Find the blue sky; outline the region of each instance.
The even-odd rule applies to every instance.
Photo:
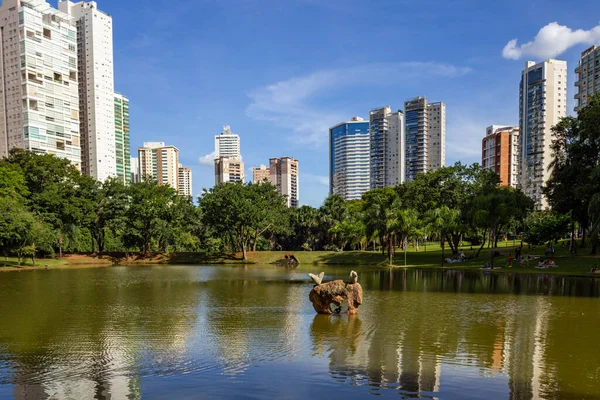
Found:
[[[327,127],[356,115],[367,118],[369,109],[386,105],[400,110],[407,99],[420,95],[447,103],[447,164],[480,162],[480,146],[485,127],[494,124],[518,124],[518,89],[520,74],[526,59],[537,61],[551,57],[568,60],[570,111],[574,105],[574,68],[580,53],[592,43],[600,44],[600,4],[595,0],[579,0],[576,7],[567,1],[539,0],[520,1],[450,0],[127,0],[98,0],[99,8],[113,15],[116,89],[130,98],[133,150],[146,141],[163,141],[178,147],[182,164],[193,168],[195,194],[214,184],[213,168],[199,161],[214,150],[214,137],[226,124],[241,136],[242,154],[247,168],[267,162],[270,157],[293,156],[300,160],[300,203],[319,206],[327,195],[328,156]],[[518,39],[518,44],[506,47],[512,39]]]

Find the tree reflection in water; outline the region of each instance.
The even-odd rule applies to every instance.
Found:
[[[402,397],[459,398],[466,392],[492,398],[530,399],[539,398],[596,398],[600,379],[599,349],[594,345],[600,326],[599,289],[595,279],[556,276],[482,273],[478,271],[361,269],[358,276],[366,294],[358,316],[315,315],[307,296],[311,288],[305,271],[266,267],[155,267],[151,268],[122,268],[6,274],[0,280],[0,384],[12,384],[11,395],[18,399],[83,398],[143,398],[145,382],[166,385],[156,377],[176,377],[186,384],[181,394],[194,397],[197,380],[221,396],[243,396],[247,393],[295,393],[311,384],[314,396],[325,397],[334,392],[394,395]],[[345,278],[350,268],[325,268],[328,279]],[[285,381],[272,381],[272,375],[291,377]],[[255,374],[262,367],[266,373]]]

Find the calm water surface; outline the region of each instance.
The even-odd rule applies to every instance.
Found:
[[[35,399],[242,398],[255,399],[288,398],[362,398],[374,395],[391,398],[490,399],[600,399],[600,279],[524,275],[500,275],[471,272],[359,269],[359,279],[365,291],[365,301],[358,316],[316,316],[307,297],[312,286],[305,274],[324,269],[308,267],[292,270],[276,267],[169,267],[128,267],[0,273],[0,398]],[[326,279],[345,278],[351,268],[328,268]]]

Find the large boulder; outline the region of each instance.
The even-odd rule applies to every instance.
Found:
[[[351,277],[351,282],[348,283],[341,280],[332,281],[315,285],[309,295],[309,298],[316,312],[320,314],[327,314],[340,313],[347,303],[347,314],[358,314],[358,307],[363,303],[363,293],[361,285],[357,281],[356,272]]]

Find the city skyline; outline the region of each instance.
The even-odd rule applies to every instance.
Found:
[[[518,126],[518,83],[525,60],[540,62],[551,57],[567,61],[567,112],[574,115],[577,76],[574,72],[584,50],[600,43],[594,1],[581,1],[575,11],[571,5],[534,2],[531,10],[513,13],[519,6],[516,0],[478,7],[476,19],[466,17],[473,9],[469,1],[451,5],[436,0],[423,7],[410,3],[400,8],[393,2],[381,0],[378,9],[386,12],[374,12],[371,3],[360,1],[318,3],[311,0],[294,0],[285,3],[248,1],[240,5],[235,1],[201,4],[182,0],[158,1],[154,4],[102,0],[97,2],[99,9],[113,17],[115,88],[131,100],[132,149],[146,141],[164,141],[179,148],[181,162],[194,170],[194,197],[213,185],[213,158],[207,166],[203,158],[212,152],[214,133],[225,124],[233,126],[243,139],[247,181],[252,174],[250,169],[274,156],[286,154],[304,161],[301,176],[303,191],[301,204],[319,206],[329,192],[327,135],[329,127],[356,115],[368,120],[368,110],[384,104],[400,105],[407,99],[422,95],[434,100],[443,100],[448,106],[446,164],[481,162],[481,141],[486,127],[498,121]],[[367,32],[354,27],[328,23],[334,20],[357,15],[368,21],[385,18],[380,28]],[[499,18],[508,23],[512,30],[499,31],[483,21]],[[426,24],[429,28],[412,41],[403,40],[418,26]],[[192,18],[200,9],[214,17],[198,22]],[[365,52],[362,60],[349,55],[348,48],[360,48]],[[394,54],[388,51],[390,39],[398,39],[399,49]],[[298,35],[306,24],[319,27],[316,31]],[[183,27],[183,36],[168,30],[174,23]],[[145,20],[149,23],[133,27],[126,21]],[[227,28],[227,35],[218,34],[224,24]],[[50,4],[57,9],[58,1],[51,0]],[[389,24],[400,19],[404,24]]]

